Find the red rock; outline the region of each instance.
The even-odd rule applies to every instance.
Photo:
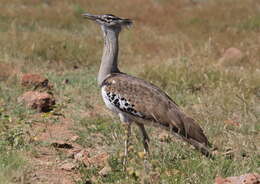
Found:
[[[1,63],[0,64],[0,81],[3,80],[5,80],[14,73],[14,70],[12,66],[7,64]]]
[[[215,180],[215,184],[260,184],[260,175],[256,173],[247,173],[249,174],[245,174],[240,176],[226,177],[228,178],[217,177]]]
[[[221,177],[217,177],[215,180],[215,184],[231,184],[231,181],[229,179],[225,179]]]
[[[27,91],[29,92],[26,92],[18,98],[18,102],[22,102],[26,104],[29,108],[36,109],[37,109],[38,112],[46,112],[50,111],[55,104],[55,100],[53,96],[53,95],[50,94],[46,92],[31,91]]]
[[[79,161],[83,161],[84,163],[84,159],[86,162],[89,158],[89,152],[86,150],[84,149],[79,152],[75,154],[74,155],[75,160]]]
[[[63,164],[60,168],[63,170],[70,171],[74,170],[76,168],[76,164],[70,162],[68,163]]]
[[[80,137],[76,135],[72,137],[71,136],[70,141],[74,142],[78,140],[79,138]]]
[[[222,65],[226,66],[227,65],[235,65],[241,61],[244,57],[245,56],[242,52],[242,51],[236,48],[231,47],[226,50],[225,51],[223,55],[219,60],[219,64]]]
[[[243,180],[244,183],[247,184],[260,184],[260,175],[256,173],[251,173],[253,174],[248,174],[244,175]]]
[[[83,163],[87,166],[92,165],[96,165],[101,166],[105,164],[106,163],[109,156],[106,152],[99,154],[90,158],[85,157],[83,160]]]
[[[48,83],[49,83],[48,79],[38,74],[24,74],[21,78],[21,82],[22,86],[37,89],[35,88],[42,87],[48,87]]]
[[[239,122],[235,121],[231,119],[227,119],[229,120],[225,120],[224,122],[229,125],[238,126],[240,126]]]

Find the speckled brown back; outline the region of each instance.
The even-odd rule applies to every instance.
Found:
[[[124,99],[131,104],[134,110],[139,114],[142,119],[146,120],[150,120],[157,123],[167,127],[170,127],[176,132],[187,138],[191,138],[203,144],[208,145],[208,141],[202,130],[198,124],[194,122],[194,120],[183,113],[169,96],[157,87],[145,81],[132,76],[120,73],[109,75],[104,81],[102,85],[104,87],[105,85],[105,91],[110,94],[114,94],[120,96],[121,99]],[[124,109],[119,109],[127,113],[129,113]]]

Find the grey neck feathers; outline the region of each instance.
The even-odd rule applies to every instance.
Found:
[[[98,85],[101,86],[102,84],[102,83],[107,76],[112,73],[118,73],[120,72],[117,65],[118,55],[118,36],[120,31],[116,31],[108,29],[105,29],[103,26],[102,28],[104,36],[104,46],[102,59],[101,64],[98,75]]]

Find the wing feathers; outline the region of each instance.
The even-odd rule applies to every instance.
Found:
[[[175,133],[179,134],[188,142],[198,149],[202,147],[202,145],[209,146],[208,140],[200,126],[194,120],[183,113],[169,96],[157,87],[143,80],[124,74],[113,74],[108,76],[106,80],[102,84],[106,86],[106,90],[113,93],[118,94],[129,102],[133,106],[137,113],[143,114],[143,119],[150,120],[164,126],[172,129]]]

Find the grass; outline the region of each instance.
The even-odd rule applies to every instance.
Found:
[[[19,183],[23,178],[28,176],[29,160],[28,152],[37,152],[35,143],[32,139],[31,124],[35,122],[46,122],[59,123],[60,119],[51,113],[41,116],[17,103],[17,97],[26,90],[20,86],[20,77],[22,73],[39,73],[47,77],[54,86],[54,94],[57,99],[57,107],[53,110],[64,115],[74,123],[74,130],[79,136],[78,143],[84,147],[107,152],[109,156],[108,164],[112,170],[105,178],[97,174],[102,168],[98,166],[81,166],[78,170],[83,178],[77,183],[83,183],[87,180],[99,183],[213,183],[215,176],[227,177],[252,172],[260,172],[259,142],[260,96],[260,75],[259,24],[259,3],[253,0],[230,0],[219,2],[214,0],[189,2],[180,0],[173,2],[165,0],[137,1],[130,1],[123,4],[115,0],[105,4],[103,0],[88,2],[81,0],[74,1],[4,0],[0,6],[0,70],[0,183]],[[119,120],[106,110],[100,97],[100,92],[96,84],[96,76],[102,51],[103,41],[98,26],[81,18],[80,14],[86,11],[93,13],[110,13],[135,20],[131,30],[124,30],[120,37],[120,69],[129,73],[138,76],[155,84],[167,92],[183,109],[200,123],[212,143],[218,147],[220,152],[233,151],[231,156],[218,155],[214,161],[205,158],[185,144],[172,138],[163,141],[159,139],[161,132],[152,126],[148,128],[151,139],[151,157],[144,163],[143,158],[138,156],[142,149],[141,136],[137,128],[133,129],[132,146],[128,172],[122,172],[122,157],[124,132]],[[218,66],[217,64],[225,49],[230,47],[239,48],[245,55],[244,61],[228,66]],[[67,78],[68,84],[63,83]]]
[[[24,109],[23,107],[15,105],[15,101],[13,100],[18,94],[10,90],[12,88],[3,88],[1,87],[0,91],[1,95],[0,102],[1,100],[0,119],[0,168],[1,172],[0,173],[1,183],[7,183],[15,180],[20,177],[24,175],[26,159],[23,155],[24,151],[28,149],[28,137],[26,131],[28,128],[28,124],[27,124],[29,112]]]

